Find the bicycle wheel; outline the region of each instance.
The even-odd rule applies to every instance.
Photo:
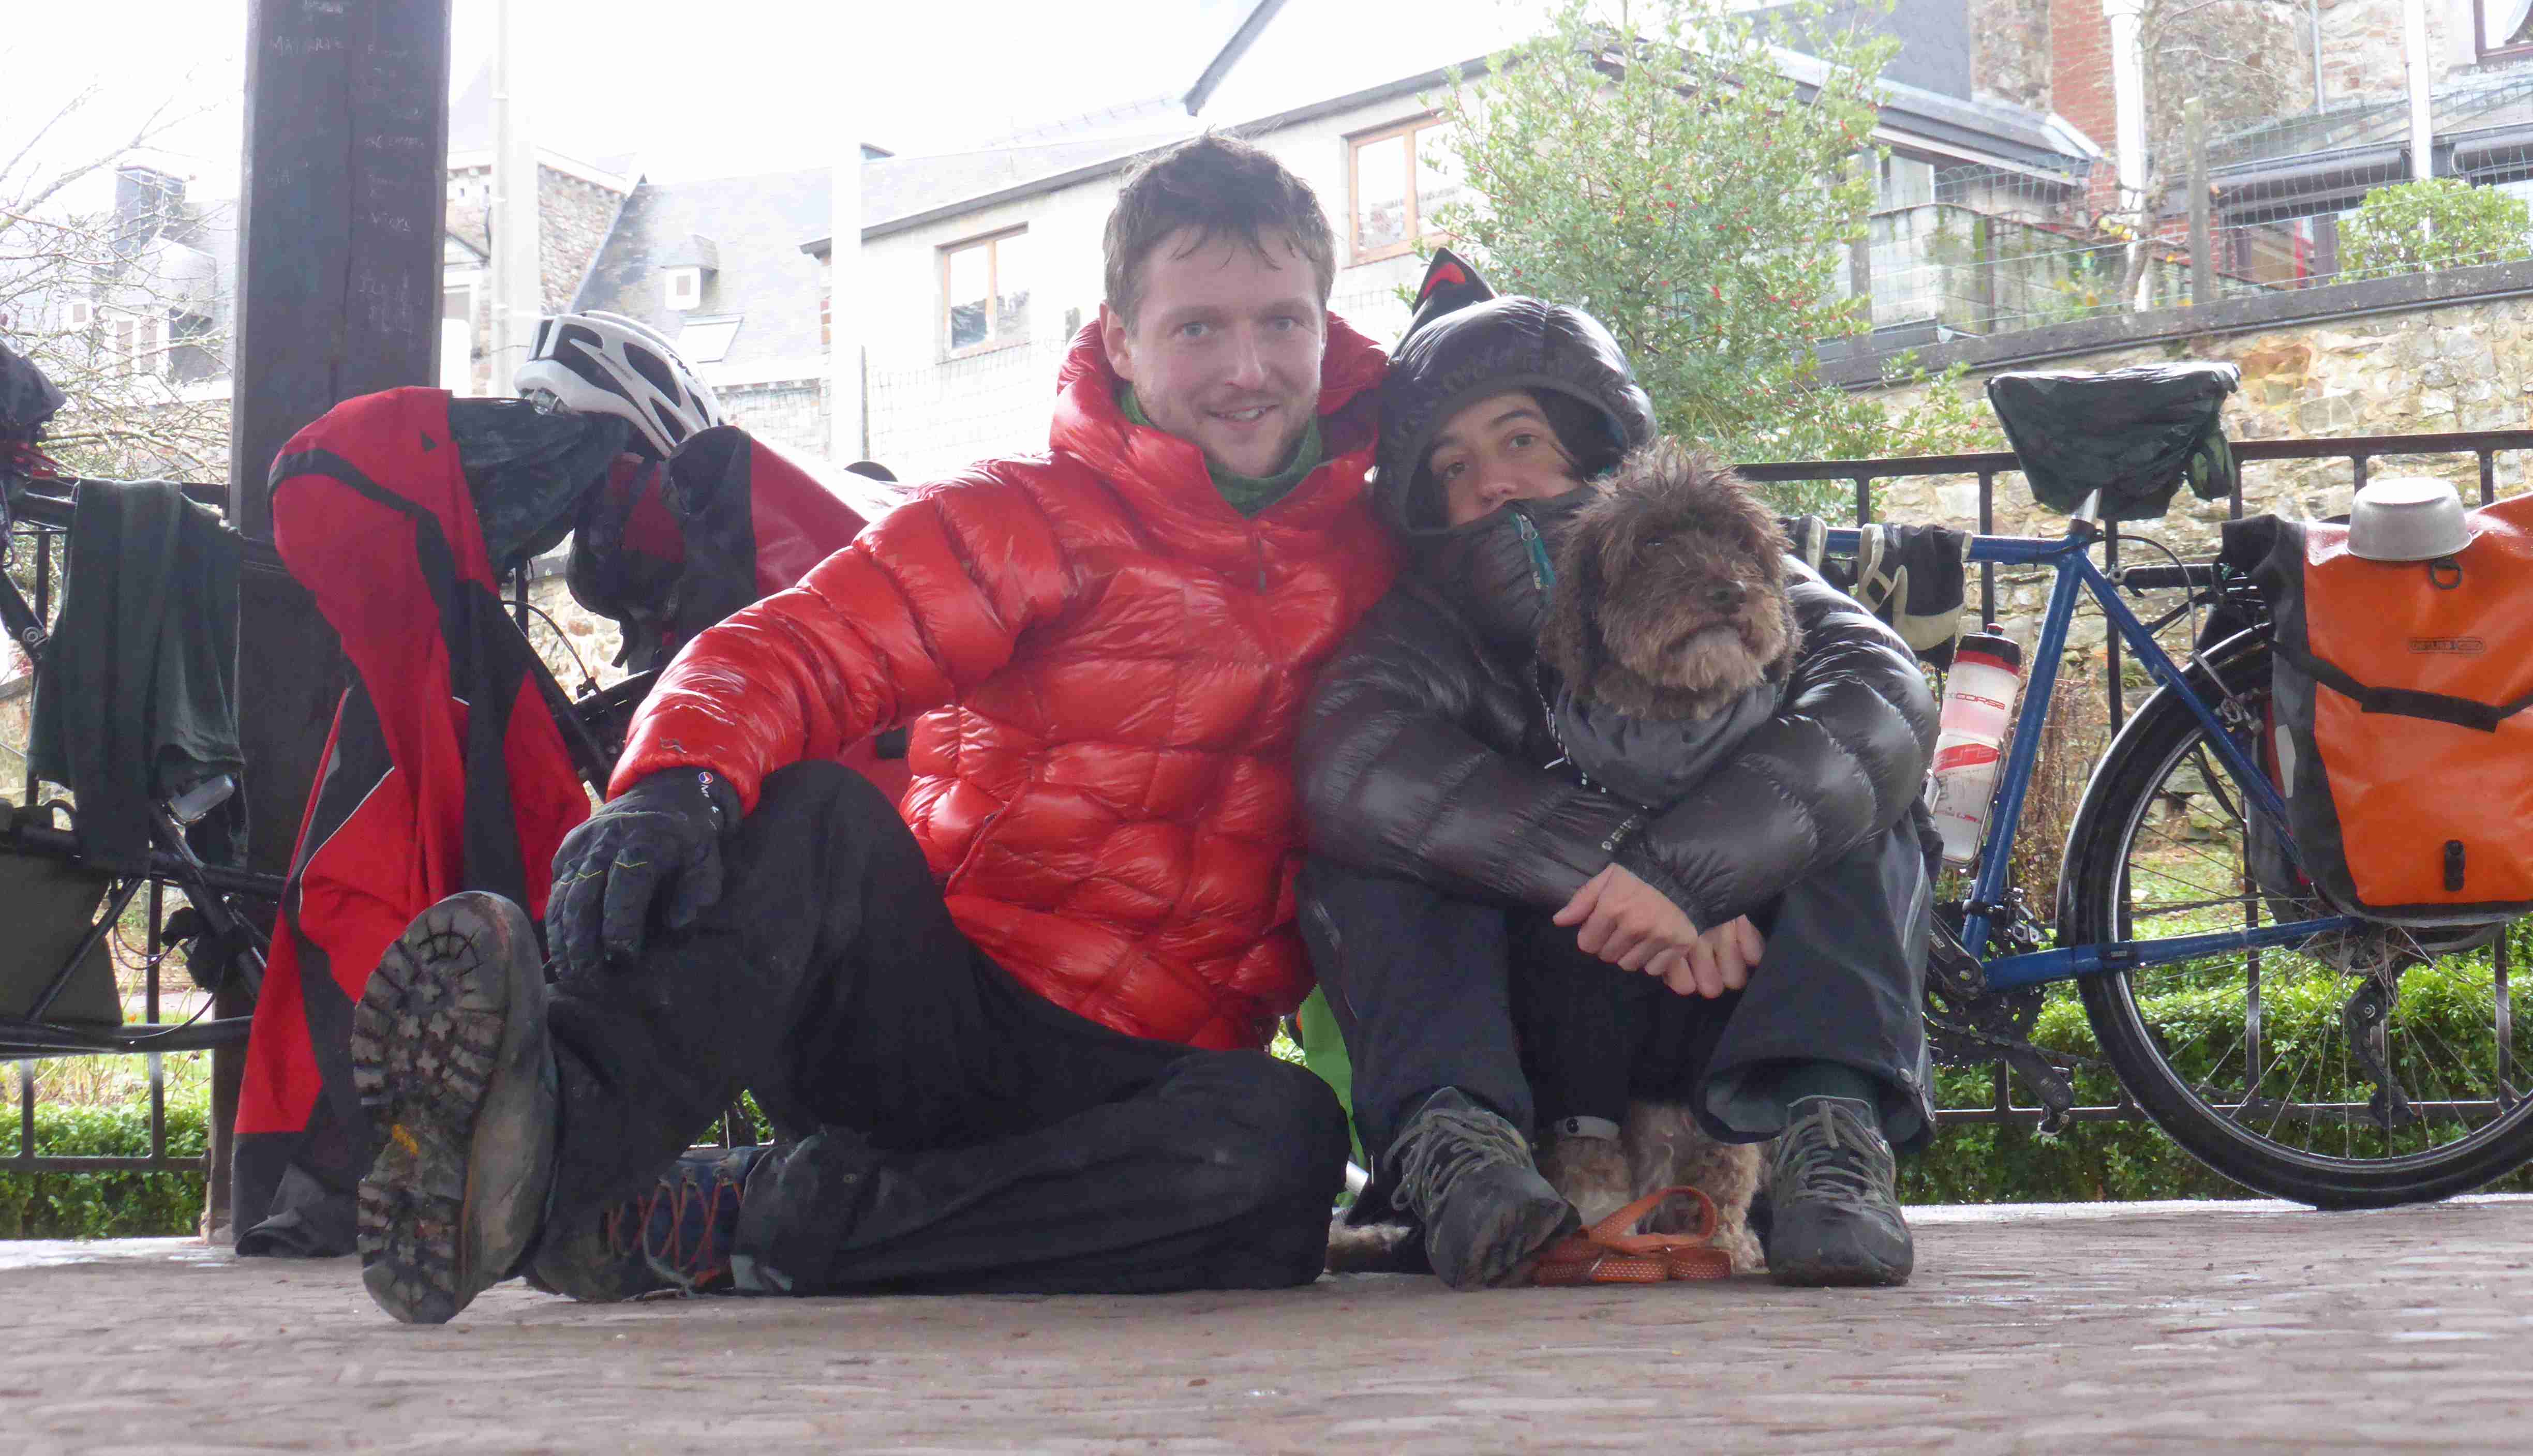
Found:
[[[2513,1017],[2507,967],[2533,951],[2533,926],[2516,925],[2434,932],[2371,925],[2286,947],[2231,953],[2082,978],[2085,1006],[2101,1050],[2143,1111],[2186,1149],[2222,1175],[2261,1193],[2329,1208],[2376,1206],[2447,1197],[2504,1177],[2533,1159],[2533,1100],[2522,1090],[2533,1056],[2533,1018]],[[2104,755],[2070,833],[2060,908],[2069,944],[2153,939],[2284,923],[2330,914],[2247,824],[2242,796],[2187,705],[2166,688],[2148,699]],[[2270,687],[2268,643],[2247,631],[2208,655],[2208,666],[2251,712],[2240,730],[2251,744]],[[2222,699],[2203,669],[2191,669],[2192,686],[2212,704]]]

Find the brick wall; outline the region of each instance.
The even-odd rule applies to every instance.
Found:
[[[2099,0],[2045,0],[2047,35],[2050,48],[2049,91],[2054,110],[2109,153],[2115,148],[2117,129],[2108,24]]]

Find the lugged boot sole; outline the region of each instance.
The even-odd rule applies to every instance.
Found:
[[[350,1048],[354,1085],[372,1128],[376,1157],[357,1194],[357,1241],[365,1284],[382,1309],[405,1323],[441,1323],[452,1318],[484,1288],[505,1276],[535,1230],[531,1210],[541,1206],[552,1154],[552,1083],[543,1011],[543,988],[532,930],[519,908],[494,896],[454,896],[425,911],[383,955],[354,1012]]]

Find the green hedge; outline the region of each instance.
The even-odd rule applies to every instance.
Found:
[[[177,1236],[197,1233],[206,1194],[202,1172],[80,1174],[31,1174],[0,1171],[0,1239],[33,1239]],[[39,1102],[35,1108],[36,1152],[50,1156],[146,1156],[149,1147],[147,1103],[112,1107],[67,1106]],[[170,1100],[166,1107],[167,1145],[170,1155],[201,1157],[206,1149],[207,1111],[203,1099]],[[0,1157],[18,1153],[19,1123],[12,1116],[0,1130]]]
[[[2247,1191],[2212,1173],[2148,1122],[2078,1123],[2057,1138],[2042,1138],[2028,1127],[1959,1125],[1940,1131],[1931,1148],[1902,1169],[1902,1195],[1910,1202],[2079,1201],[2249,1196]],[[2427,1044],[2471,1048],[2484,1086],[2495,1072],[2489,1033],[2494,999],[2490,969],[2483,958],[2449,957],[2404,974],[2395,1023],[2403,1033]],[[2348,984],[2325,972],[2306,976],[2274,975],[2264,994],[2264,1032],[2271,1055],[2308,1065],[2326,1062],[2342,1035],[2338,1019]],[[2209,1046],[2231,1047],[2245,1016],[2239,980],[2205,986],[2171,985],[2147,1000],[2151,1020],[2185,1049],[2184,1075],[2204,1076],[2211,1069],[2189,1060]],[[2034,1044],[2087,1056],[2099,1054],[2078,994],[2071,988],[2052,992],[2033,1031]],[[1988,1069],[1939,1071],[1939,1106],[1985,1105],[1993,1095]],[[2087,1070],[2075,1077],[2082,1105],[2109,1105],[2117,1100],[2118,1085],[2106,1071]],[[2372,1087],[2300,1087],[2303,1096],[2363,1101]],[[2533,1190],[2533,1168],[2493,1186],[2507,1191]],[[2518,1018],[2518,1058],[2527,1052],[2525,1019]],[[2036,1099],[2018,1082],[2014,1100],[2027,1106]]]

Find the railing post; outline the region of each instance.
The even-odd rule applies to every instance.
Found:
[[[1977,535],[1994,535],[1994,471],[1982,470],[1978,472],[1978,500]],[[1998,621],[1996,610],[1996,585],[1995,562],[1983,561],[1980,565],[1981,589],[1981,626]]]
[[[2216,302],[2213,275],[2211,215],[2204,107],[2201,99],[2193,96],[2185,104],[2185,126],[2189,155],[2189,221],[2192,263],[2192,307],[2205,308]]]

